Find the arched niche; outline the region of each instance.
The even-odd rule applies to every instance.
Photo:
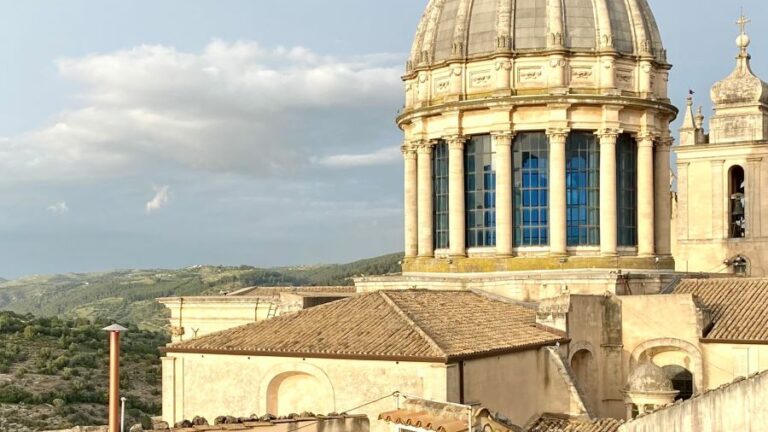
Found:
[[[599,377],[597,363],[597,359],[592,351],[588,349],[583,348],[572,353],[570,364],[575,376],[576,381],[583,392],[589,406],[595,408],[597,405],[599,394]]]
[[[326,414],[336,411],[336,403],[335,392],[332,382],[324,371],[319,367],[306,363],[295,362],[278,365],[265,372],[259,386],[259,403],[258,412],[280,415],[309,411],[318,414]]]

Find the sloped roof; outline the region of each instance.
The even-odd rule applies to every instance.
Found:
[[[408,290],[404,291],[382,291],[364,294],[284,316],[204,336],[191,341],[176,343],[164,349],[168,352],[202,352],[258,355],[339,358],[395,359],[415,361],[438,361],[445,362],[462,358],[479,357],[564,342],[563,335],[537,327],[535,323],[535,311],[519,305],[493,299],[468,291],[440,291]]]
[[[532,426],[528,430],[528,432],[617,432],[623,422],[615,419],[600,419],[592,421],[573,419],[549,415],[544,415]]]
[[[692,294],[711,310],[714,326],[706,336],[707,340],[720,340],[750,342],[768,342],[768,282],[767,278],[719,278],[717,279],[693,279],[683,280],[674,290],[674,294]]]

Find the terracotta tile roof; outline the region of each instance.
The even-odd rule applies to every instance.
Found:
[[[705,339],[743,341],[757,341],[768,342],[768,279],[746,278],[720,278],[716,279],[691,279],[683,280],[674,290],[674,294],[692,294],[711,310],[714,326],[707,335]]]
[[[622,421],[614,419],[602,419],[591,421],[572,419],[555,416],[544,415],[535,424],[528,429],[528,432],[617,432],[623,423]]]
[[[468,291],[435,291],[409,290],[405,291],[382,291],[364,294],[313,308],[209,335],[190,341],[170,345],[164,350],[170,352],[209,352],[257,355],[321,357],[331,358],[362,358],[442,361],[495,354],[553,344],[564,340],[563,335],[535,326],[535,311],[515,304],[496,300]]]
[[[379,415],[377,419],[392,423],[408,426],[435,432],[461,432],[469,430],[467,420],[461,420],[443,417],[426,411],[413,411],[405,409],[385,412]]]

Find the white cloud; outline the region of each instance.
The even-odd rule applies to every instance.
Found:
[[[69,210],[67,203],[62,201],[54,204],[48,207],[47,208],[46,210],[56,215],[57,215],[61,216],[66,214],[70,211]]]
[[[142,46],[119,52],[58,61],[61,77],[82,84],[81,106],[63,111],[46,127],[14,137],[0,138],[0,182],[40,178],[92,178],[102,176],[118,176],[159,167],[175,167],[216,172],[234,172],[263,177],[287,173],[323,156],[322,152],[343,152],[358,144],[360,136],[371,136],[370,129],[389,130],[394,112],[401,100],[401,61],[393,55],[382,54],[352,58],[338,58],[320,55],[302,47],[266,49],[255,43],[213,41],[200,53],[183,52],[168,46]],[[334,150],[325,145],[333,140]],[[345,135],[359,138],[344,140]]]
[[[388,164],[399,161],[401,157],[399,147],[393,146],[381,149],[371,153],[363,154],[344,154],[328,156],[317,159],[317,163],[324,166],[340,168],[359,167],[363,167]]]
[[[155,194],[153,198],[145,204],[146,212],[149,214],[161,209],[167,205],[170,199],[170,187],[166,185],[164,186],[154,188]]]

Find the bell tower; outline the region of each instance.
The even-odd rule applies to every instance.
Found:
[[[748,48],[751,42],[745,28],[749,22],[743,14],[737,22],[741,30],[736,42],[739,50],[734,71],[725,79],[715,84],[710,92],[715,112],[709,123],[709,134],[704,133],[704,117],[699,109],[698,115],[693,115],[693,99],[689,96],[683,125],[680,130],[680,145],[676,148],[678,175],[678,203],[675,221],[677,236],[676,264],[679,271],[744,274],[754,276],[768,276],[768,198],[762,198],[768,190],[768,85],[755,75],[751,68]]]

